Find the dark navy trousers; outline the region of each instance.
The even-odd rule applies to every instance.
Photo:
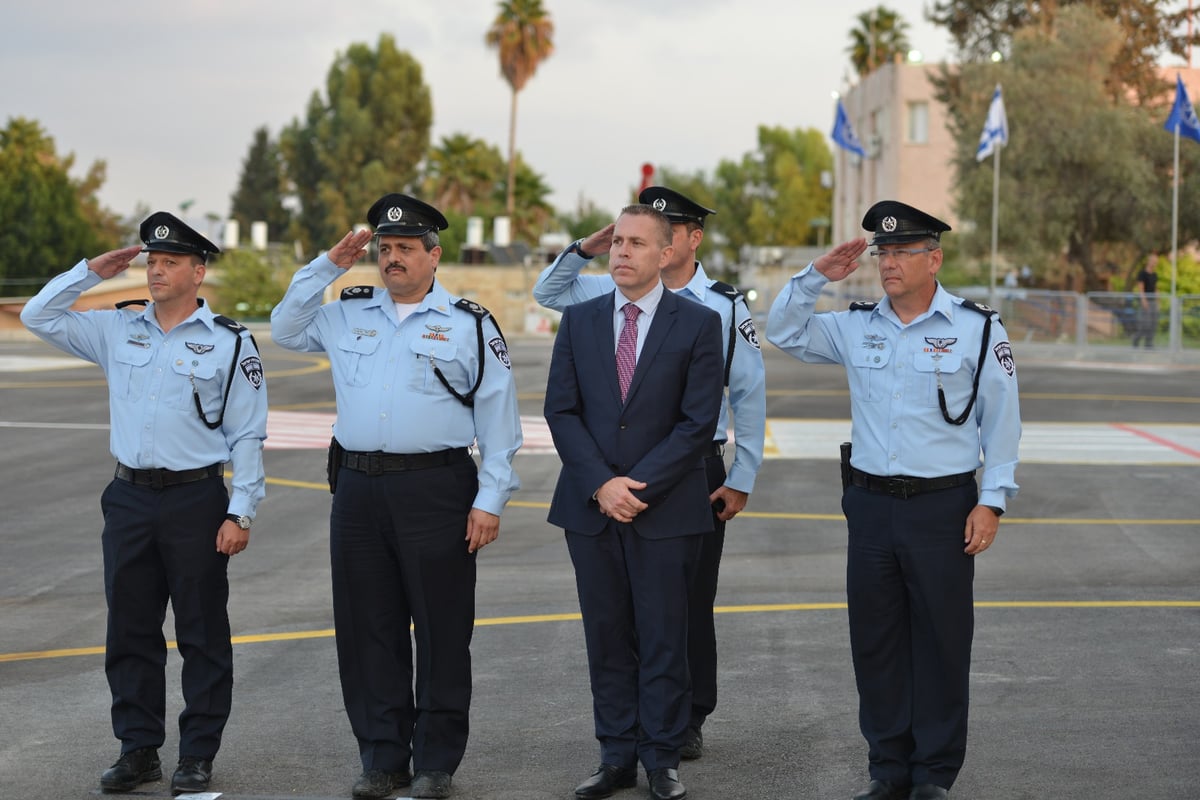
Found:
[[[228,557],[216,551],[217,534],[228,508],[228,494],[221,476],[195,482],[157,489],[114,479],[103,492],[101,502],[105,523],[102,537],[108,617],[105,669],[112,695],[112,726],[123,752],[163,745],[165,733],[165,670],[167,652],[163,629],[168,600],[172,607],[179,653],[184,661],[181,678],[184,708],[179,718],[180,755],[206,759],[215,757],[232,704],[233,658],[227,607],[229,591],[227,573]]]
[[[842,503],[849,530],[847,585],[851,649],[860,703],[860,727],[869,747],[870,777],[902,785],[930,783],[950,789],[963,763],[966,749],[970,660],[974,625],[973,604],[974,558],[963,553],[965,520],[977,502],[977,486],[973,481],[963,486],[900,499],[851,486],[845,490]]]
[[[719,569],[725,537],[726,523],[713,512],[714,531],[701,535],[693,583],[689,591],[688,638],[688,659],[692,685],[692,703],[689,726],[699,728],[715,708],[717,701],[717,663],[718,657],[713,609],[718,587]],[[710,494],[722,486],[727,476],[723,457],[714,455],[705,459],[706,475]]]
[[[344,702],[351,727],[358,741],[363,770],[407,771],[411,757],[413,769],[454,773],[462,760],[468,737],[472,685],[470,648],[475,614],[476,557],[467,550],[467,518],[478,489],[477,466],[470,458],[445,466],[372,476],[345,468],[340,470],[332,507],[330,544],[337,653]],[[415,694],[413,641],[410,637],[410,622],[415,640]]]

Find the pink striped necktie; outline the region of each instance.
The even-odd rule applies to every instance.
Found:
[[[636,365],[636,350],[638,330],[637,321],[640,310],[634,303],[628,303],[621,309],[625,316],[625,323],[619,337],[616,354],[616,364],[622,402],[626,399],[629,387]]]

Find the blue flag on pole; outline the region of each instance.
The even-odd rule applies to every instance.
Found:
[[[1008,127],[1005,109],[1000,84],[995,88],[985,124],[977,150],[976,161],[982,161],[992,154],[997,146],[1005,146],[1008,141]]]
[[[1178,130],[1178,134],[1194,140],[1200,143],[1200,122],[1188,96],[1186,89],[1179,74],[1177,74],[1177,89],[1173,107],[1164,125],[1164,129],[1174,134]]]
[[[866,154],[850,123],[840,97],[837,104],[836,118],[831,137],[834,142],[841,147],[865,159]]]

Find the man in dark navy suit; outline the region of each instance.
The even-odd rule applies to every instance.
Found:
[[[625,207],[615,224],[609,257],[615,292],[566,308],[555,343],[545,400],[545,415],[563,465],[547,519],[564,530],[575,570],[588,654],[596,735],[601,745],[601,766],[574,791],[579,800],[595,800],[636,784],[637,762],[645,767],[653,800],[680,800],[687,794],[678,777],[679,754],[689,721],[690,691],[687,657],[687,597],[702,536],[714,530],[703,458],[715,431],[724,386],[720,318],[714,311],[665,291],[658,273],[671,257],[671,226],[665,215],[647,205]]]

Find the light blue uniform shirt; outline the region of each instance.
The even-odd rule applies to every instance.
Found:
[[[110,407],[110,452],[119,462],[135,469],[162,468],[179,471],[233,461],[232,493],[227,513],[253,517],[266,489],[262,453],[266,436],[267,394],[259,353],[244,332],[237,365],[231,364],[239,336],[213,320],[213,313],[204,301],[189,318],[164,334],[156,319],[155,306],[77,312],[69,310],[81,293],[103,281],[84,261],[50,281],[25,307],[20,316],[24,324],[40,338],[66,352],[99,365],[107,376]],[[217,421],[232,367],[233,374],[222,426],[211,431],[199,417],[193,397],[193,384],[198,392],[208,420]]]
[[[329,355],[338,409],[333,434],[346,450],[411,454],[478,445],[481,460],[478,491],[472,506],[497,516],[520,484],[511,462],[522,442],[517,396],[507,350],[495,324],[484,321],[484,353],[479,353],[476,316],[453,305],[457,301],[437,281],[412,314],[398,324],[395,305],[386,289],[375,288],[359,297],[322,304],[324,289],[344,272],[323,254],[297,272],[285,296],[272,312],[272,338],[284,348],[304,352],[323,351]],[[436,364],[458,393],[465,395],[476,382],[481,357],[484,361],[483,378],[471,409],[464,405],[441,384],[432,369]]]
[[[722,318],[723,359],[728,355],[731,316],[737,333],[730,370],[728,391],[723,395],[715,441],[726,441],[731,411],[735,443],[735,456],[724,484],[734,490],[752,494],[757,473],[762,466],[766,416],[765,403],[766,384],[764,363],[750,311],[743,300],[735,304],[718,291],[710,288],[716,281],[708,278],[700,262],[696,262],[695,274],[686,286],[675,292],[715,310]],[[533,289],[533,297],[542,306],[560,311],[569,306],[613,291],[615,284],[610,275],[579,275],[588,261],[572,249],[565,250],[540,275]]]
[[[886,297],[873,309],[814,313],[816,301],[828,280],[811,265],[792,278],[773,303],[767,325],[767,340],[802,362],[844,364],[848,376],[852,421],[852,465],[861,471],[880,476],[938,477],[973,471],[983,466],[978,504],[1005,508],[1006,498],[1016,495],[1015,471],[1021,430],[1016,372],[1008,336],[997,318],[992,322],[984,363],[979,363],[985,316],[962,306],[963,301],[938,285],[929,310],[907,324],[901,323]],[[970,418],[962,425],[951,425],[942,415],[937,394],[939,374],[951,418],[961,414],[970,400],[974,377],[981,370],[978,396]]]

